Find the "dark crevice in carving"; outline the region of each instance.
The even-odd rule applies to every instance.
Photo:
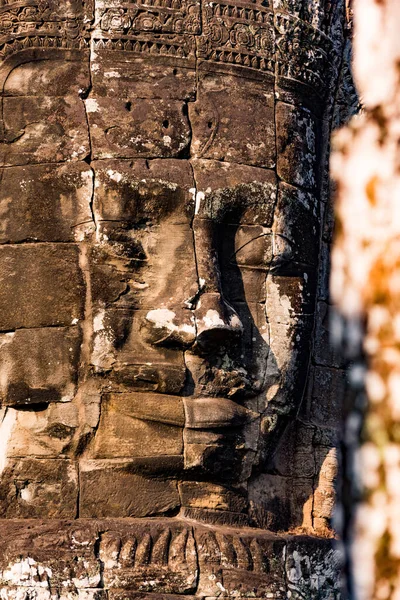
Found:
[[[99,531],[96,538],[93,549],[94,555],[98,562],[99,566],[99,582],[98,587],[102,589],[105,587],[104,582],[104,571],[105,567],[104,563],[101,558],[100,553],[101,546],[103,535],[107,532],[103,531]]]

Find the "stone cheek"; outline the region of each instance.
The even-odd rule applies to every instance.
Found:
[[[83,232],[93,227],[90,205],[93,191],[93,172],[86,163],[77,161],[58,165],[29,165],[4,169],[0,194],[0,209],[2,216],[0,228],[0,243],[19,243],[25,241],[56,242],[67,242],[79,240]]]
[[[82,273],[79,267],[79,248],[73,244],[41,244],[28,243],[19,245],[5,245],[0,247],[0,327],[2,331],[12,331],[16,329],[56,326],[67,326],[76,324],[83,316],[85,297],[85,287]]]
[[[21,518],[74,518],[76,514],[76,507],[78,495],[78,473],[74,461],[62,459],[41,459],[25,458],[23,459],[10,459],[6,467],[3,471],[0,487],[1,511],[1,517],[10,519]]]

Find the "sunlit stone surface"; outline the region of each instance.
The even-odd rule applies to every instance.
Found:
[[[0,76],[2,84],[0,268],[0,412],[0,578],[2,599],[117,599],[186,597],[339,598],[339,559],[330,539],[340,407],[345,382],[341,363],[327,343],[327,279],[331,221],[327,200],[327,143],[332,123],[344,40],[343,2],[257,0],[253,1],[153,0],[144,3],[118,0],[26,0],[22,2],[0,2]]]

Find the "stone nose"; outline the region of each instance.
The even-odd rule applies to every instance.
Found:
[[[216,224],[212,219],[196,216],[193,223],[194,236],[200,296],[195,306],[196,336],[195,349],[202,353],[217,351],[223,347],[227,348],[237,343],[243,328],[242,322],[236,312],[224,298],[222,288],[219,262]]]
[[[216,351],[222,348],[227,348],[237,344],[243,329],[243,325],[235,310],[225,301],[220,293],[206,293],[201,296],[195,311],[196,331],[196,337],[195,348],[202,353]]]

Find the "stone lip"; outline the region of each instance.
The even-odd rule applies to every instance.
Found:
[[[185,426],[190,429],[211,429],[238,426],[242,426],[259,418],[259,414],[252,411],[244,407],[229,399],[216,397],[204,397],[202,398],[184,398],[183,401],[185,409]]]

